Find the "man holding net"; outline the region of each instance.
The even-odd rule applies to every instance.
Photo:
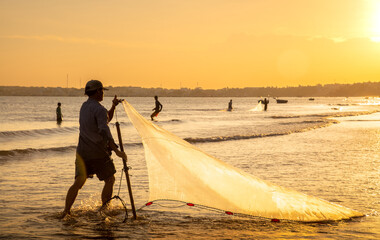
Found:
[[[104,88],[101,82],[97,80],[91,80],[86,84],[85,93],[88,97],[88,100],[82,104],[80,111],[80,131],[75,164],[75,179],[74,183],[69,189],[66,197],[65,208],[62,214],[63,217],[70,213],[71,208],[77,196],[79,191],[85,183],[88,177],[92,177],[95,173],[99,179],[105,182],[101,197],[103,205],[112,197],[113,187],[115,180],[114,174],[116,173],[115,167],[111,158],[111,151],[115,152],[117,156],[126,160],[127,158],[126,154],[120,151],[114,141],[109,128],[108,124],[111,120],[113,116],[115,108],[120,101],[115,95],[112,106],[109,111],[100,104],[104,96],[104,90],[109,90]]]

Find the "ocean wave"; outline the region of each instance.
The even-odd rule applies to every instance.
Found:
[[[339,121],[332,118],[341,117],[356,116],[375,113],[380,111],[368,111],[366,112],[352,112],[328,114],[320,114],[306,115],[310,118],[299,122],[277,123],[280,125],[295,125],[290,129],[277,130],[277,132],[256,133],[248,134],[241,134],[225,136],[192,137],[185,137],[184,140],[190,143],[200,143],[215,142],[239,140],[269,137],[274,137],[309,131],[314,129],[326,127],[332,124],[340,123]],[[0,158],[8,157],[18,155],[22,155],[38,153],[53,152],[60,152],[75,151],[76,146],[62,146],[64,147],[41,148],[37,149],[35,148],[0,150]],[[64,127],[66,128],[41,129],[22,131],[12,131],[0,132],[0,137],[19,136],[23,137],[29,135],[33,136],[37,134],[47,134],[78,131],[78,127]],[[124,144],[125,147],[142,146],[142,142],[132,142],[130,143]],[[288,116],[285,115],[281,116],[273,116],[273,118],[299,118],[302,116]],[[131,124],[122,122],[121,125],[129,125]],[[177,119],[169,119],[168,121],[177,121]]]
[[[342,103],[344,104],[340,103],[336,103],[338,104],[328,104],[328,106],[355,106],[359,104],[351,103]]]
[[[368,111],[352,112],[344,112],[334,113],[326,117],[336,118],[334,117],[349,117],[353,116],[368,115],[375,113],[380,112],[380,110],[374,110],[372,111]]]
[[[373,114],[374,113],[379,112],[380,110],[374,110],[370,111],[366,111],[350,112],[340,112],[326,113],[316,114],[296,115],[279,115],[269,116],[269,118],[275,119],[279,119],[298,118],[326,118],[345,117],[356,116]]]
[[[190,112],[194,111],[197,112],[207,112],[212,111],[210,112],[217,111],[226,111],[226,109],[218,108],[208,108],[210,109],[204,108],[188,108],[187,111]]]
[[[320,125],[316,125],[309,127],[299,129],[288,131],[279,132],[271,133],[253,134],[249,135],[243,135],[223,136],[219,136],[200,138],[185,138],[184,140],[188,141],[190,143],[195,143],[216,142],[226,141],[237,140],[243,140],[256,138],[273,137],[287,135],[291,135],[289,134],[304,132],[319,128],[327,127],[328,126],[335,123],[338,123],[338,121],[328,121],[324,122]]]
[[[6,157],[20,155],[30,154],[48,152],[65,152],[71,150],[75,150],[76,148],[76,146],[66,146],[62,147],[47,148],[39,149],[32,148],[20,149],[4,150],[0,150],[0,156],[2,157]]]
[[[4,150],[0,150],[0,159],[4,157],[10,157],[22,155],[35,154],[48,153],[50,152],[55,153],[59,152],[63,153],[64,152],[75,151],[77,146],[76,145],[72,145],[70,146],[57,147],[45,148],[34,148],[18,149]],[[130,143],[126,144],[123,144],[125,148],[135,146],[142,146],[142,143]]]
[[[277,119],[281,119],[296,118],[300,118],[303,116],[299,115],[283,115],[281,116],[270,116],[269,118]]]
[[[183,122],[179,119],[174,119],[160,120],[155,120],[157,119],[153,120],[153,122],[168,123],[176,123]]]
[[[200,138],[183,138],[190,143],[196,143],[215,142],[235,140],[240,140],[257,138],[270,137],[280,136],[309,131],[314,129],[326,127],[340,122],[331,118],[354,116],[366,115],[378,112],[380,111],[376,110],[373,111],[349,112],[339,113],[317,114],[305,115],[301,116],[293,115],[271,116],[271,118],[298,118],[302,117],[317,118],[314,120],[310,120],[310,119],[299,122],[283,123],[279,123],[285,125],[291,125],[289,124],[298,125],[307,124],[307,126],[302,128],[286,131],[271,133],[254,134],[246,135],[221,136],[217,136]]]
[[[213,142],[217,142],[235,140],[240,140],[256,138],[268,137],[279,136],[284,135],[289,133],[270,133],[268,134],[262,134],[244,135],[224,136],[205,137],[203,138],[184,138],[184,140],[190,143],[198,143]]]
[[[345,120],[347,121],[360,122],[376,122],[380,121],[380,119],[359,119],[351,120],[353,119],[349,120]]]
[[[296,122],[290,122],[278,123],[281,125],[291,125],[308,124],[316,124],[314,125],[323,124],[330,124],[331,122],[336,123],[338,123],[339,122],[334,120],[328,119],[319,119],[315,120],[307,120]]]
[[[29,136],[44,135],[48,135],[60,133],[71,133],[76,132],[78,131],[78,127],[59,127],[55,128],[41,129],[23,130],[9,131],[4,131],[0,132],[0,137],[22,137]]]

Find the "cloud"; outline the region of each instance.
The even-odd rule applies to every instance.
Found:
[[[317,40],[321,40],[325,39],[333,41],[335,43],[340,43],[345,42],[350,40],[351,39],[340,37],[330,37],[318,36],[315,36],[311,37],[306,38],[310,41]]]

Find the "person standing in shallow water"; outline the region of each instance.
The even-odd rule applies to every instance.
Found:
[[[58,102],[56,110],[57,123],[59,123],[59,125],[62,121],[62,115],[61,108],[61,104],[62,103]]]
[[[104,88],[101,82],[97,80],[90,80],[86,85],[84,94],[88,95],[88,100],[81,105],[79,120],[80,126],[79,141],[77,147],[75,165],[75,179],[73,184],[68,190],[65,203],[65,208],[61,216],[62,218],[70,213],[71,208],[77,196],[79,191],[85,183],[88,178],[96,174],[100,181],[104,181],[104,185],[101,196],[102,203],[104,204],[112,197],[113,187],[115,179],[114,175],[116,172],[114,164],[111,158],[111,151],[113,151],[121,158],[127,160],[127,155],[119,150],[111,134],[108,123],[112,120],[115,108],[120,101],[116,95],[112,101],[112,106],[109,111],[100,104],[104,96],[104,90],[109,90]]]
[[[231,99],[228,104],[228,108],[227,111],[232,111],[233,107],[232,106],[232,99]]]
[[[154,117],[156,117],[160,111],[161,111],[163,106],[162,105],[158,100],[158,96],[156,96],[154,97],[155,101],[155,108],[151,109],[154,111],[151,115],[151,117],[150,115],[152,122],[154,119]]]
[[[263,103],[264,105],[264,111],[267,111],[267,107],[269,103],[269,99],[265,98],[264,99]]]

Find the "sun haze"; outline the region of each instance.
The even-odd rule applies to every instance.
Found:
[[[81,1],[3,0],[0,4],[0,86],[82,87],[88,79],[101,79],[105,85],[174,88],[186,87],[191,88],[200,87],[204,88],[288,86],[379,81],[380,77],[380,4],[374,0],[265,0],[202,0],[189,1],[167,0],[143,0],[135,1],[121,0],[101,1],[85,0]]]

